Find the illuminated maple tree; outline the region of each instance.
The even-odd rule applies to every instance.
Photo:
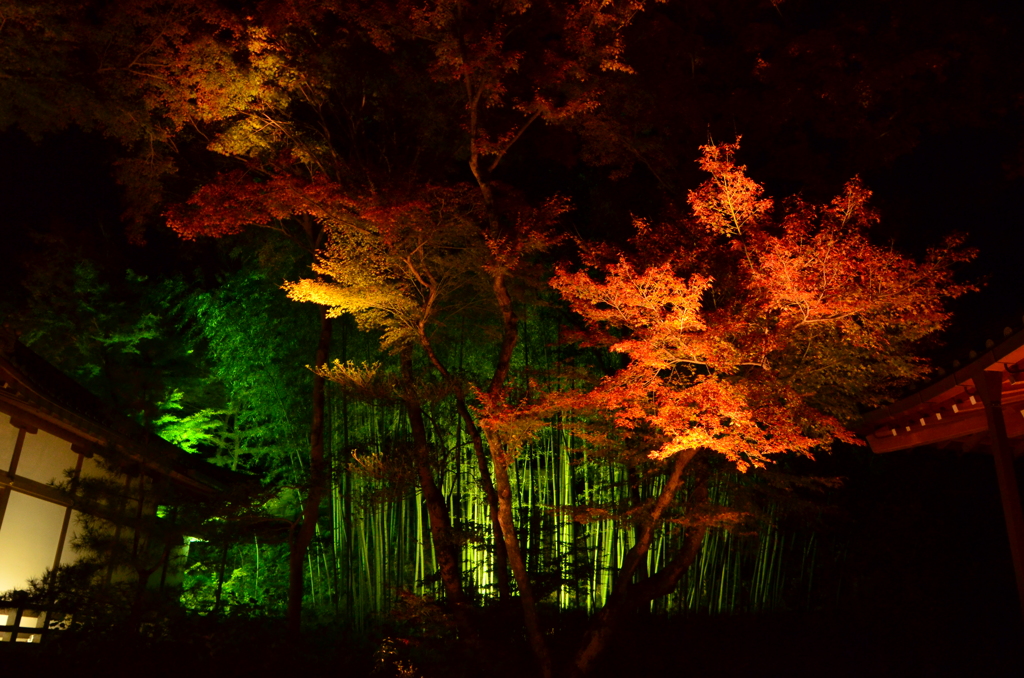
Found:
[[[584,247],[588,270],[560,267],[551,283],[588,325],[584,341],[622,355],[626,363],[589,392],[569,395],[572,406],[609,415],[625,440],[618,462],[657,470],[662,479],[656,497],[627,518],[639,527],[619,570],[611,599],[594,620],[574,663],[578,672],[586,672],[625,612],[670,591],[694,558],[708,524],[699,511],[681,512],[686,534],[677,553],[663,569],[638,582],[634,576],[649,550],[653,531],[680,519],[686,474],[701,472],[693,460],[701,455],[719,454],[741,471],[771,463],[774,454],[810,455],[835,441],[858,442],[847,426],[855,418],[858,406],[875,406],[900,387],[927,373],[927,365],[913,352],[916,341],[943,328],[951,318],[943,303],[973,288],[954,282],[952,265],[972,257],[954,237],[918,261],[871,243],[867,232],[879,217],[869,205],[870,192],[856,178],[828,205],[810,205],[796,198],[777,206],[734,160],[739,143],[704,146],[700,167],[712,176],[689,195],[690,214],[656,226],[638,220],[631,252],[602,246]]]

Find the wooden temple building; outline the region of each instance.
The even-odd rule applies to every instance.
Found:
[[[88,516],[122,542],[138,544],[148,541],[132,533],[136,526],[153,522],[160,496],[169,496],[165,489],[173,489],[175,496],[211,497],[223,491],[232,482],[231,473],[195,459],[105,404],[19,342],[13,334],[0,327],[0,596],[13,589],[24,589],[30,579],[39,580],[45,572],[76,561],[80,556],[74,547]],[[47,624],[44,613],[0,603],[0,642],[40,642]],[[86,499],[79,490],[92,478],[120,490],[102,502]],[[174,562],[165,556],[150,581],[162,584],[174,577]],[[105,575],[107,580],[119,577],[112,559]]]
[[[983,355],[972,354],[972,362],[912,395],[867,415],[862,432],[874,453],[888,453],[924,446],[950,447],[959,451],[988,453],[993,457],[1021,606],[1024,615],[1024,516],[1014,459],[1024,455],[1024,330],[1012,335],[1007,328],[1004,340],[998,344],[990,341]]]

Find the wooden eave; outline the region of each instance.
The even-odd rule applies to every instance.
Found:
[[[104,420],[100,424],[92,417],[86,417],[57,402],[36,385],[0,350],[0,411],[23,425],[45,431],[70,442],[79,451],[91,457],[93,452],[128,465],[137,464],[169,479],[192,491],[204,494],[225,490],[226,483],[181,460],[183,453],[175,446],[124,418],[119,428],[132,429],[133,436],[115,429],[117,418],[107,413],[96,418]]]
[[[866,415],[860,430],[874,453],[894,452],[920,446],[974,440],[988,433],[988,422],[977,383],[982,374],[996,372],[1002,374],[1002,393],[1001,402],[1007,433],[1018,455],[1024,450],[1024,345],[1024,330],[1012,335],[970,363],[910,396]]]
[[[1014,455],[1020,455],[1024,436],[1024,380],[1021,375],[1024,364],[1024,330],[1011,336],[969,364],[907,398],[869,414],[861,431],[874,453],[891,452],[926,445],[957,445],[966,452],[976,447],[992,453],[1014,569],[1022,617],[1024,619],[1024,516],[1014,462]]]

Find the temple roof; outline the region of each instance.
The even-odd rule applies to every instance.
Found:
[[[189,455],[110,406],[20,342],[11,330],[0,328],[0,411],[27,425],[47,431],[72,442],[75,448],[88,454],[96,452],[112,461],[139,464],[167,476],[189,489],[203,493],[222,491],[237,479],[238,474],[212,465]]]
[[[928,444],[948,445],[954,444],[965,450],[990,444],[990,435],[978,383],[984,374],[998,373],[1001,377],[1001,404],[1008,434],[1016,456],[1024,452],[1024,330],[1010,335],[998,344],[990,341],[986,352],[979,356],[974,353],[972,362],[955,370],[938,381],[893,404],[874,411],[865,416],[861,432],[875,453],[898,451]]]

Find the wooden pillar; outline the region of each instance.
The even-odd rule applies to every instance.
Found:
[[[1009,443],[1001,403],[1003,373],[995,371],[986,371],[974,380],[983,402],[993,443],[993,454],[1016,579],[1022,614],[1024,618],[1024,513],[1014,467],[1013,453]]]
[[[24,443],[26,432],[25,428],[19,428],[15,445],[9,465],[8,472],[11,477],[16,473],[21,451]],[[11,492],[10,487],[0,488],[0,528],[2,528],[4,518]]]
[[[56,584],[56,572],[60,564],[63,554],[63,549],[72,516],[74,503],[74,499],[77,494],[77,486],[82,469],[85,455],[80,452],[77,457],[76,466],[71,480],[70,493],[72,497],[72,503],[67,506],[63,520],[57,548],[51,572],[53,575],[53,580]]]

